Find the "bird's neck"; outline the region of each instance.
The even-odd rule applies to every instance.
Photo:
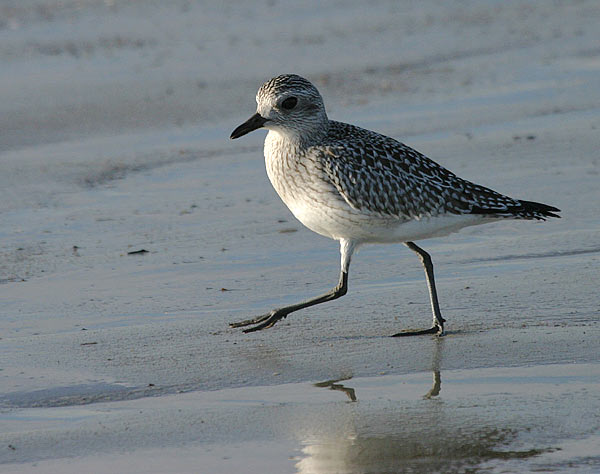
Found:
[[[283,152],[283,151],[296,153],[317,143],[320,143],[327,134],[329,125],[327,120],[317,126],[308,128],[304,126],[302,130],[278,128],[270,128],[265,141],[265,152],[268,146],[271,150],[276,151]]]
[[[264,153],[267,164],[267,168],[274,166],[290,165],[290,160],[295,157],[299,156],[301,152],[306,146],[303,140],[299,137],[294,135],[276,130],[269,130],[264,143]]]

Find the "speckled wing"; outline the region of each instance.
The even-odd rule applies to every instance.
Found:
[[[513,217],[534,218],[538,216],[520,214],[525,211],[522,202],[462,179],[410,147],[388,137],[344,123],[330,122],[330,130],[325,144],[317,153],[324,169],[338,191],[352,208],[385,217],[394,217],[402,220],[415,219],[442,214],[480,214],[492,217]]]

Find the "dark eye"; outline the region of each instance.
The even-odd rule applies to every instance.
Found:
[[[289,97],[282,101],[281,106],[283,109],[290,110],[294,108],[297,104],[298,100],[296,97]]]

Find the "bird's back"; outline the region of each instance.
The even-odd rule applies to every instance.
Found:
[[[560,217],[554,214],[558,209],[542,204],[514,199],[461,178],[412,148],[389,137],[353,125],[329,120],[328,132],[319,143],[312,146],[306,153],[321,163],[329,179],[346,202],[354,209],[383,217],[397,218],[401,220],[418,219],[443,215],[460,215],[471,214],[496,218],[505,217],[527,219],[543,219],[547,217]]]

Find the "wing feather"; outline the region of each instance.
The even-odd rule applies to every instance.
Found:
[[[327,144],[314,150],[329,178],[346,202],[354,209],[365,210],[383,217],[394,217],[402,220],[415,219],[446,213],[459,214],[492,214],[500,218],[504,212],[508,216],[515,217],[515,209],[521,208],[519,201],[463,179],[436,163],[417,151],[395,140],[361,128],[338,122],[332,122]]]

